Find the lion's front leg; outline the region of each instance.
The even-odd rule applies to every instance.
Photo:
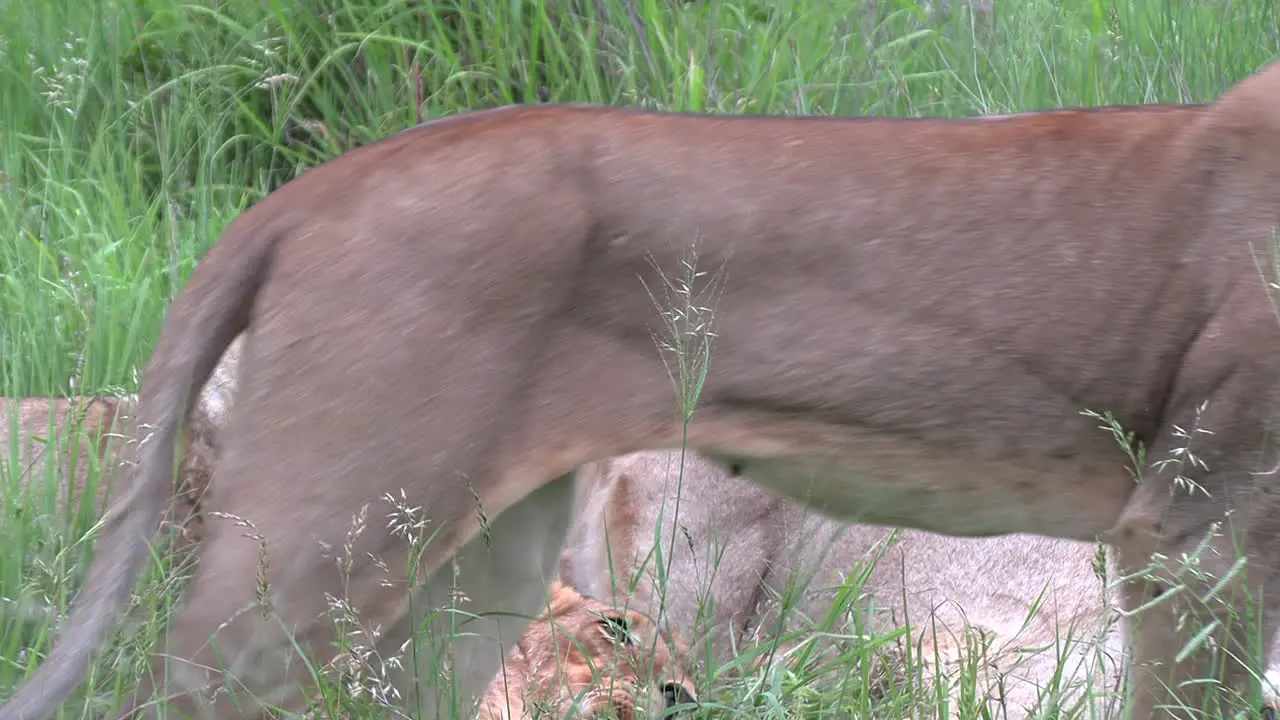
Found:
[[[1149,564],[1131,563],[1121,553],[1122,571],[1131,578],[1122,582],[1121,599],[1126,614],[1125,631],[1129,638],[1132,718],[1175,716],[1193,718],[1225,715],[1227,708],[1250,701],[1250,684],[1257,672],[1250,667],[1266,667],[1276,625],[1274,612],[1268,612],[1261,599],[1274,596],[1280,589],[1274,582],[1255,582],[1245,578],[1244,573],[1261,565],[1257,558],[1247,565],[1240,563],[1226,530],[1209,541],[1168,548],[1168,559]]]
[[[1245,442],[1228,422],[1219,422],[1222,432],[1197,434],[1193,427],[1213,432],[1209,415],[1177,424],[1188,433],[1177,432],[1147,455],[1151,464],[1113,536],[1122,583],[1120,595],[1130,656],[1129,703],[1133,719],[1163,717],[1198,718],[1227,716],[1257,700],[1250,687],[1269,664],[1278,618],[1273,605],[1280,594],[1280,578],[1274,570],[1280,562],[1275,508],[1269,507],[1271,476],[1256,467],[1261,458],[1259,433],[1251,432]]]

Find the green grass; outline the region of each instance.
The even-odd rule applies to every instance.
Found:
[[[305,167],[425,119],[507,102],[584,101],[723,113],[794,113],[952,116],[1107,103],[1207,101],[1276,55],[1280,44],[1280,6],[1272,0],[1000,0],[993,17],[961,10],[931,16],[908,0],[821,2],[737,0],[456,1],[452,6],[396,0],[376,3],[350,0],[104,0],[50,0],[39,3],[6,3],[0,20],[0,237],[0,390],[6,396],[133,391],[169,302],[220,232],[238,213]],[[30,598],[37,588],[58,587],[52,603],[64,605],[84,565],[78,553],[88,518],[50,527],[9,484],[0,505],[0,598]],[[754,717],[882,716],[895,700],[869,692],[869,671],[887,639],[851,641],[841,663],[862,679],[840,692],[815,690],[803,676],[774,673],[734,687],[727,703]],[[39,637],[46,648],[48,628],[9,615],[0,626],[0,698],[27,670],[18,650]],[[126,643],[99,664],[95,690],[126,689],[138,667],[136,647]],[[168,600],[157,577],[144,597],[143,618],[160,618]]]

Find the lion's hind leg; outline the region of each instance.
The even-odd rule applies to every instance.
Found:
[[[546,592],[555,577],[571,513],[574,476],[566,475],[533,491],[497,517],[487,520],[479,533],[413,592],[412,606],[402,621],[380,641],[380,652],[393,655],[409,645],[402,665],[395,675],[404,708],[414,717],[469,717],[474,710],[469,704],[481,697],[501,667],[503,659],[531,621],[546,610]]]

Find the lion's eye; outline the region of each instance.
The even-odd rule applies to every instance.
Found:
[[[613,615],[604,615],[600,621],[600,625],[608,637],[615,642],[629,647],[634,645],[634,637],[629,621],[625,617]]]

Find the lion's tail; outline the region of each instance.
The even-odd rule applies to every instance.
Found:
[[[206,381],[228,345],[248,327],[253,302],[265,277],[282,224],[251,210],[239,218],[199,265],[184,293],[171,304],[168,318],[144,373],[135,424],[136,462],[130,464],[128,490],[112,503],[102,518],[102,531],[87,580],[47,659],[0,709],[0,720],[45,720],[53,715],[85,677],[93,654],[99,649],[127,601],[149,557],[148,542],[158,537],[162,513],[173,492],[173,461],[178,433]]]

